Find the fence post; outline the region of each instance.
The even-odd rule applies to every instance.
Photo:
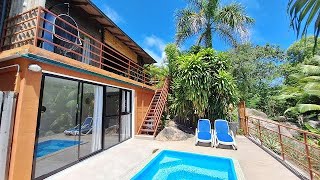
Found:
[[[309,148],[307,140],[307,136],[305,132],[303,132],[305,146],[306,150],[306,153],[308,161],[308,166],[310,175],[310,179],[313,180],[312,166],[311,163]]]
[[[258,127],[259,139],[262,146],[263,144],[262,136],[261,129],[261,124],[259,118],[258,121]]]
[[[246,114],[245,105],[245,101],[241,101],[238,106],[238,112],[240,124],[240,127],[244,132],[246,135],[246,127],[245,122]]]
[[[247,116],[245,116],[245,129],[243,130],[245,135],[247,135],[248,137],[249,133],[249,126],[248,128],[249,124],[249,117]]]
[[[280,144],[281,151],[282,159],[285,160],[284,150],[283,145],[281,133],[281,129],[279,123],[278,126],[278,133],[279,137],[278,135]]]

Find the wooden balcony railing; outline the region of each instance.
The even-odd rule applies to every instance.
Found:
[[[145,72],[143,67],[121,53],[115,49],[96,39],[92,36],[78,28],[76,24],[65,19],[42,7],[38,7],[13,17],[6,20],[3,33],[1,37],[0,47],[2,51],[20,47],[27,44],[30,44],[47,50],[91,65],[131,79],[148,85],[152,85],[149,75]],[[63,26],[59,25],[56,21],[59,21]]]
[[[279,160],[293,168],[299,171],[298,172],[302,170],[302,175],[307,175],[311,179],[320,179],[320,135],[299,129],[288,126],[283,124],[252,116],[245,116],[245,125],[246,129],[244,129],[247,135],[258,143],[263,147],[267,148],[272,152],[279,157]],[[295,133],[295,136],[290,135]],[[289,135],[288,131],[291,132]]]

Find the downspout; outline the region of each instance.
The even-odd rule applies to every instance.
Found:
[[[1,9],[2,14],[1,12],[1,16],[0,20],[1,18],[0,25],[0,36],[2,37],[3,28],[4,24],[5,16],[6,16],[7,4],[8,0],[4,0],[3,2],[2,11]]]
[[[1,67],[0,70],[7,69],[15,67],[17,67],[17,71],[15,77],[16,75],[15,81],[14,92],[19,93],[20,83],[20,65],[18,64],[13,64],[15,65],[4,66],[6,67]]]

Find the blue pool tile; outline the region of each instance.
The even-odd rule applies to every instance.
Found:
[[[154,158],[139,172],[131,180],[148,180],[146,179],[161,180],[163,179],[172,180],[180,179],[185,180],[210,180],[238,180],[235,172],[234,165],[232,159],[228,158],[219,157],[197,154],[182,152],[165,150],[161,152]]]

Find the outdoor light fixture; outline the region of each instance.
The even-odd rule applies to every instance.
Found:
[[[42,69],[39,65],[35,64],[30,64],[28,67],[29,70],[35,72],[41,72],[42,70]]]

